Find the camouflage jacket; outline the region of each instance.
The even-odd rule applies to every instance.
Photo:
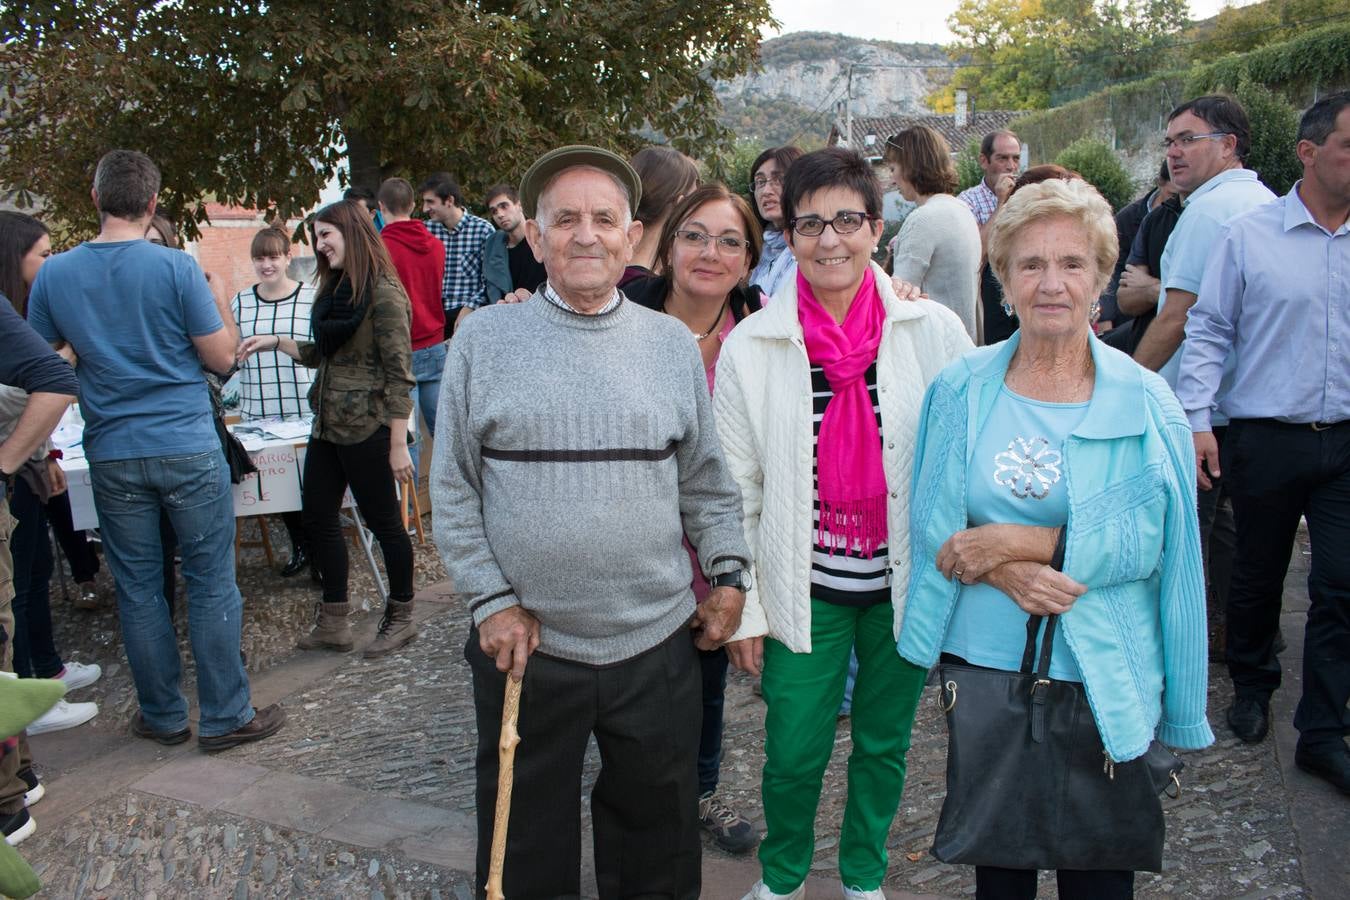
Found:
[[[412,410],[411,391],[414,385],[411,369],[411,306],[403,287],[391,276],[377,280],[367,314],[351,339],[330,358],[322,358],[314,342],[299,342],[300,363],[318,370],[307,397],[315,416],[311,437],[345,445],[361,442],[392,420],[408,418]]]

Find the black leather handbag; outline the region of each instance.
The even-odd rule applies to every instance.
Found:
[[[1164,832],[1161,793],[1179,791],[1182,762],[1155,739],[1144,757],[1117,764],[1106,754],[1081,684],[1048,678],[1057,616],[1049,616],[1037,665],[1032,668],[1041,616],[1030,616],[1020,672],[946,663],[938,665],[940,698],[947,720],[949,735],[945,797],[931,853],[942,862],[1019,869],[1120,870],[1161,871]]]

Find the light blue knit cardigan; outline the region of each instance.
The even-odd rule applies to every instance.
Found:
[[[1190,427],[1175,397],[1163,379],[1093,337],[1089,339],[1096,372],[1092,398],[1082,422],[1065,441],[1064,470],[1070,500],[1064,572],[1090,588],[1061,618],[1063,633],[1081,671],[1091,710],[1107,751],[1118,762],[1141,756],[1155,736],[1166,744],[1185,749],[1203,748],[1214,740],[1206,718],[1207,646],[1204,584],[1197,519],[1194,453]],[[992,408],[1021,336],[1016,334],[1006,342],[970,352],[944,370],[929,387],[921,420],[911,506],[911,581],[898,647],[902,657],[928,667],[937,661],[957,596],[958,583],[944,578],[934,565],[938,549],[952,534],[967,527],[966,479],[973,439]]]

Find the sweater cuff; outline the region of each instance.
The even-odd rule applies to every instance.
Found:
[[[496,613],[515,606],[519,606],[519,598],[509,589],[499,593],[485,596],[470,602],[469,606],[474,626],[481,626],[483,621]]]
[[[707,575],[710,578],[729,573],[741,569],[749,569],[748,561],[740,557],[722,555],[714,558],[709,564]]]
[[[1203,720],[1196,724],[1187,726],[1171,724],[1165,721],[1160,724],[1157,734],[1158,740],[1169,746],[1187,750],[1201,749],[1214,743],[1214,735],[1207,721]]]

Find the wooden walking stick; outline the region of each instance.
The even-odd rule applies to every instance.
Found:
[[[507,674],[504,705],[499,742],[499,774],[488,880],[486,886],[487,900],[504,900],[502,882],[513,780],[513,773],[515,750],[520,741],[517,724],[522,684]]]

